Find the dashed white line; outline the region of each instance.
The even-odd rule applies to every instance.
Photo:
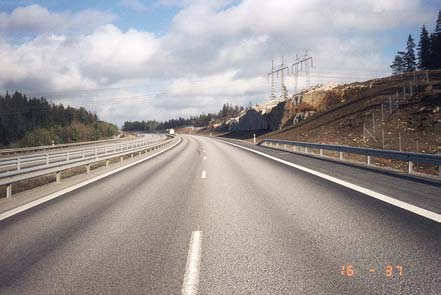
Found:
[[[206,173],[205,169],[204,171],[203,169],[201,176],[202,180],[203,179],[207,178]]]
[[[273,160],[292,167],[303,171],[322,178],[361,193],[403,209],[432,220],[441,223],[441,214],[436,213],[399,200],[397,199],[371,190],[354,184],[337,178],[290,162],[246,147],[222,140],[218,140],[230,145],[235,146],[240,148],[260,155]]]
[[[186,267],[181,294],[184,295],[195,295],[198,293],[199,279],[201,259],[202,237],[202,231],[193,231],[191,237],[187,259]]]

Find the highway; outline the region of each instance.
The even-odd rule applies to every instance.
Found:
[[[329,294],[441,294],[441,227],[438,223],[337,184],[212,138],[183,136],[180,144],[161,155],[0,222],[0,294]],[[441,191],[439,187],[418,183],[416,189],[424,185],[425,193],[436,199],[435,193]],[[392,190],[380,182],[369,181],[369,189]],[[343,173],[341,164],[326,162],[327,170]],[[345,165],[343,169],[354,176],[359,170]],[[410,180],[395,180],[407,185]],[[398,193],[400,185],[395,184]]]

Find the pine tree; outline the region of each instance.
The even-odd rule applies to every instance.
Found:
[[[407,50],[404,56],[405,68],[404,72],[412,72],[416,70],[416,66],[415,49],[415,44],[413,39],[411,35],[409,34],[407,42]]]
[[[395,58],[393,62],[390,67],[391,67],[393,75],[394,74],[400,74],[404,72],[406,68],[405,56],[406,54],[405,52],[399,51],[395,57]]]
[[[420,36],[420,41],[418,45],[418,69],[423,70],[429,69],[430,67],[431,45],[429,34],[424,25],[423,25]]]
[[[441,11],[440,9],[439,13],[435,28],[435,30],[433,34],[431,34],[431,49],[430,68],[433,69],[437,69],[441,68]]]

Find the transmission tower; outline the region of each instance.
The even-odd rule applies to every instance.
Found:
[[[274,75],[275,73],[278,79],[279,71],[281,74],[281,82],[280,86],[281,92],[281,96],[285,97],[287,94],[286,88],[284,84],[284,76],[285,70],[289,75],[289,67],[288,67],[284,65],[283,56],[282,58],[282,62],[280,65],[274,66],[274,62],[272,65],[272,70],[269,74],[268,72],[268,78],[271,74],[272,84],[272,89],[271,98],[275,98],[275,90]]]
[[[274,60],[272,60],[272,66],[271,73],[267,75],[271,75],[271,93],[270,97],[271,99],[275,98],[275,88],[274,71]]]
[[[291,68],[291,72],[293,72],[294,73],[295,89],[296,94],[298,90],[298,85],[299,67],[300,65],[300,72],[301,72],[305,71],[306,85],[307,89],[310,85],[310,68],[313,68],[313,58],[308,55],[307,50],[305,54],[305,55],[300,57],[296,56],[296,62],[292,64]]]

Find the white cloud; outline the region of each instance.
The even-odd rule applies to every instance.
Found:
[[[89,98],[99,95],[94,92],[71,92],[62,99],[72,104],[84,104],[93,108],[105,119],[120,123],[125,119],[165,119],[171,116],[192,115],[204,111],[216,111],[223,102],[242,103],[263,101],[268,93],[266,74],[270,69],[272,58],[278,62],[283,54],[288,63],[293,61],[296,53],[302,54],[306,48],[314,58],[315,67],[311,72],[311,81],[317,82],[361,80],[387,73],[389,60],[384,54],[385,40],[375,37],[377,32],[392,34],[398,27],[419,26],[427,21],[428,14],[420,0],[363,1],[323,0],[273,0],[245,0],[238,3],[228,0],[206,1],[191,0],[187,1],[161,0],[157,5],[179,5],[181,9],[172,22],[170,31],[160,38],[151,33],[135,30],[122,31],[114,25],[108,24],[114,16],[110,14],[94,11],[54,13],[35,5],[17,9],[9,14],[1,14],[0,31],[12,34],[29,30],[42,33],[30,41],[17,45],[0,42],[0,68],[8,70],[0,72],[0,88],[12,90],[49,91],[65,92],[77,89],[112,88],[129,83],[136,86],[124,91],[111,89],[100,92],[99,96],[119,98],[107,103],[98,103]],[[124,4],[137,6],[143,2],[125,0]],[[288,76],[287,81],[290,93],[293,88],[293,80]],[[70,34],[77,26],[81,34]],[[99,16],[95,22],[91,21],[92,15]]]
[[[23,7],[19,7],[15,9],[9,14],[0,11],[0,32],[7,35],[22,34],[48,33],[71,32],[81,33],[88,32],[103,24],[112,22],[117,17],[112,13],[99,11],[91,9],[77,12],[67,12],[57,13],[48,11],[47,9],[38,5],[31,5]]]

